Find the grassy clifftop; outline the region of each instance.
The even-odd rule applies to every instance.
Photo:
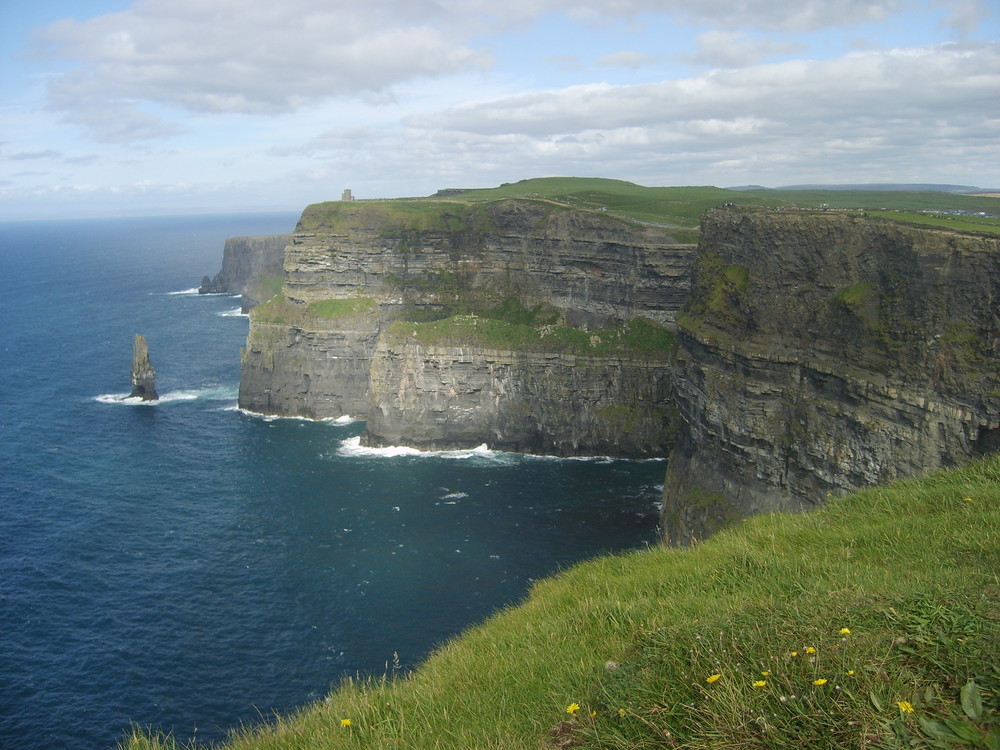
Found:
[[[235,734],[227,746],[236,750],[343,748],[630,748],[821,747],[825,748],[1000,747],[1000,456],[956,470],[859,492],[804,515],[755,517],[690,549],[654,549],[593,560],[537,584],[526,599],[443,646],[412,674],[343,684],[324,701],[268,726]],[[137,732],[122,744],[128,748],[170,748],[174,742]]]
[[[431,197],[372,201],[317,203],[305,209],[297,231],[309,232],[369,227],[443,231],[458,230],[486,231],[494,227],[482,206],[487,203],[511,199],[530,200],[550,211],[570,208],[602,212],[613,217],[674,228],[677,241],[696,242],[700,216],[708,209],[727,203],[743,207],[812,208],[867,211],[891,220],[995,235],[1000,234],[1000,197],[926,191],[854,190],[732,190],[708,186],[649,187],[619,180],[597,178],[553,177],[527,179],[493,188],[443,191]],[[989,216],[974,216],[981,211]]]

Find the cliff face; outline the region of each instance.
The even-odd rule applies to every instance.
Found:
[[[958,463],[979,452],[995,449],[1000,431],[1000,244],[997,240],[915,228],[832,213],[715,211],[705,216],[693,276],[691,301],[680,319],[674,383],[683,426],[669,462],[664,495],[663,524],[669,541],[685,544],[753,512],[806,508],[834,493]]]
[[[638,352],[634,344],[610,349],[602,329],[627,337],[624,324],[640,318],[655,332],[670,326],[686,295],[692,247],[676,243],[665,229],[634,224],[593,211],[571,210],[541,201],[513,200],[478,205],[444,202],[344,202],[307,207],[285,252],[283,295],[255,310],[242,360],[240,406],[259,412],[325,418],[348,415],[368,421],[365,439],[372,444],[403,444],[440,448],[487,444],[508,449],[564,454],[664,455],[670,432],[669,351]],[[491,337],[480,338],[473,327],[426,342],[416,334],[437,321],[463,320],[462,315],[489,320]],[[573,334],[578,338],[549,347],[548,341]],[[401,338],[400,323],[409,325],[410,338]]]
[[[371,390],[366,442],[375,445],[405,444],[432,449],[466,448],[484,442],[495,449],[553,455],[596,455],[664,458],[671,445],[675,429],[670,371],[661,360],[590,357],[561,353],[499,350],[470,346],[423,346],[390,336],[380,342],[371,367]]]
[[[221,271],[212,279],[204,277],[199,293],[229,293],[242,295],[242,311],[245,313],[271,296],[277,289],[283,276],[284,249],[293,236],[291,234],[268,236],[230,238],[225,241]]]
[[[258,413],[320,419],[349,415],[362,418],[368,414],[368,390],[369,372],[379,333],[378,320],[366,319],[339,326],[327,321],[312,321],[300,326],[280,322],[252,321],[242,358],[239,406]]]
[[[404,213],[395,203],[347,203],[321,204],[307,208],[285,256],[285,294],[291,302],[305,302],[350,296],[362,290],[386,303],[410,304],[429,309],[453,304],[463,295],[515,292],[525,303],[543,302],[563,312],[569,324],[596,327],[641,316],[659,323],[669,323],[686,298],[691,248],[676,243],[666,229],[635,224],[596,212],[564,209],[541,201],[511,200],[477,206],[436,202],[420,203],[421,214]]]

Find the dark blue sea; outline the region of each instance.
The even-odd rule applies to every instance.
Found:
[[[266,419],[236,410],[240,349],[248,328],[235,297],[193,293],[203,275],[217,273],[226,237],[291,232],[297,217],[292,214],[0,223],[0,749],[113,748],[132,723],[173,733],[179,741],[220,741],[231,727],[263,720],[321,698],[346,675],[385,672],[395,659],[412,668],[442,641],[524,596],[532,580],[602,552],[635,548],[654,541],[664,463],[558,459],[491,452],[483,448],[447,453],[360,449],[361,423]],[[154,406],[127,402],[133,334],[146,335],[162,399]]]

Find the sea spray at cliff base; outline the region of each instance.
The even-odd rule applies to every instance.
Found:
[[[216,272],[225,239],[288,232],[298,217],[289,215],[0,224],[0,404],[0,540],[0,746],[30,750],[58,747],[101,748],[117,742],[131,722],[172,732],[180,742],[219,740],[233,727],[319,699],[345,675],[381,671],[395,652],[409,668],[443,640],[525,594],[529,581],[599,552],[637,547],[653,541],[664,463],[594,460],[564,461],[469,449],[466,456],[431,453],[392,455],[354,453],[362,422],[263,418],[236,410],[240,349],[246,338],[247,319],[232,315],[232,295],[194,295],[192,282]],[[139,331],[147,338],[161,400],[141,406],[127,399],[132,338]]]

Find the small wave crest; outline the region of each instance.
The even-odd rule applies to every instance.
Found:
[[[460,501],[469,497],[468,493],[459,491],[460,492],[450,492],[438,498],[436,505],[457,505]]]
[[[216,313],[219,317],[248,317],[247,313],[243,313],[241,307],[236,307],[234,308]]]
[[[178,295],[195,295],[199,294],[199,287],[195,287],[193,288],[177,291],[167,292],[166,294],[173,296]]]

